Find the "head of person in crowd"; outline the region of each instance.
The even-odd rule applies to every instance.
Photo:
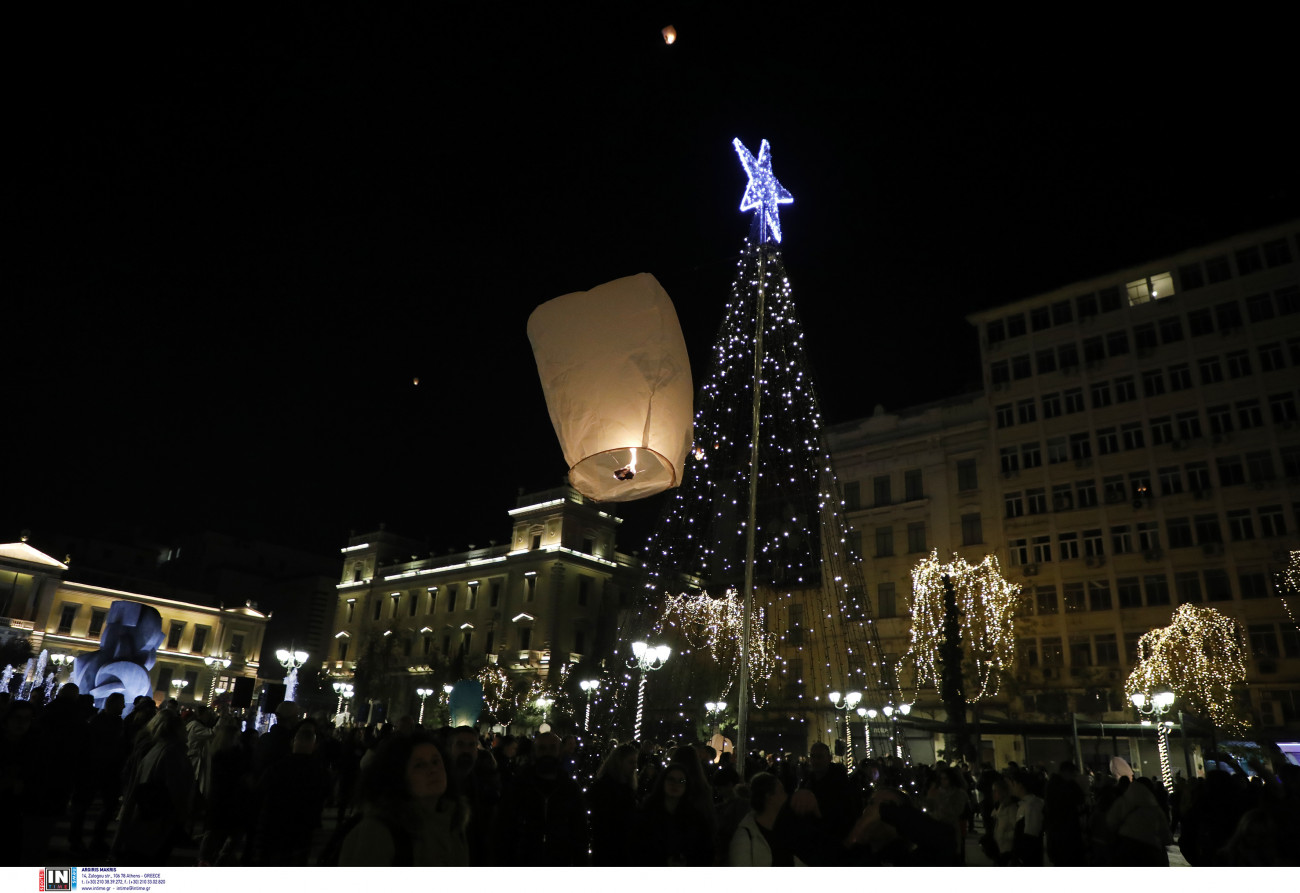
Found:
[[[566,760],[575,756],[578,750],[578,740],[576,735],[569,734],[562,737],[560,756]]]
[[[185,724],[177,711],[162,709],[153,717],[145,727],[144,733],[154,745],[183,741],[185,737]]]
[[[772,818],[788,800],[788,795],[782,783],[778,777],[770,773],[760,772],[751,779],[749,785],[750,795],[749,800],[751,808],[759,817]]]
[[[736,789],[740,782],[739,774],[732,765],[723,765],[713,774],[712,783],[721,800],[728,800],[736,796]]]
[[[277,724],[285,724],[285,731],[292,731],[293,727],[300,721],[303,715],[302,709],[295,702],[289,701],[283,701],[275,708],[274,712],[277,719]]]
[[[616,746],[606,757],[597,771],[596,775],[597,779],[609,778],[621,785],[626,785],[634,794],[636,789],[638,756],[638,747],[632,743],[624,743]]]
[[[315,752],[317,744],[317,726],[315,721],[309,718],[300,722],[295,730],[291,743],[291,752],[295,754],[302,754],[309,755]]]
[[[454,773],[463,778],[471,774],[474,770],[477,763],[479,747],[479,739],[475,729],[468,726],[460,726],[450,730],[445,738],[449,750]]]
[[[670,763],[658,776],[647,801],[649,805],[661,807],[668,812],[675,812],[683,803],[688,801],[692,792],[690,788],[689,773],[681,766]]]
[[[540,777],[546,779],[553,779],[559,776],[561,769],[561,738],[552,732],[545,732],[537,735],[533,742],[533,758],[532,763],[536,774]]]
[[[808,765],[811,775],[818,779],[825,777],[829,771],[832,764],[832,758],[829,746],[825,742],[814,742],[809,751]]]
[[[444,796],[455,800],[453,784],[442,752],[427,732],[418,730],[410,735],[390,735],[379,747],[372,762],[363,772],[361,783],[362,800],[368,811],[400,819],[410,814],[414,808],[437,806]]]
[[[102,711],[104,714],[115,717],[121,717],[125,709],[125,698],[123,692],[113,692],[106,697]]]
[[[217,721],[210,747],[213,754],[237,745],[239,741],[240,721],[231,716],[222,716]]]

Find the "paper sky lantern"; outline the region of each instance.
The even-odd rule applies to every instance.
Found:
[[[652,275],[643,273],[551,300],[534,310],[527,327],[551,419],[562,447],[572,486],[592,500],[617,502],[639,499],[679,485],[692,436],[692,381],[684,339],[671,299]]]

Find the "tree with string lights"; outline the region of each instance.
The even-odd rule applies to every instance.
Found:
[[[1138,663],[1125,682],[1125,695],[1131,697],[1134,693],[1147,694],[1164,685],[1173,691],[1183,710],[1207,718],[1214,726],[1234,733],[1244,731],[1249,725],[1248,719],[1242,715],[1233,697],[1233,687],[1246,681],[1245,634],[1240,622],[1212,608],[1184,603],[1174,612],[1169,625],[1148,631],[1138,641]]]
[[[1276,575],[1276,590],[1291,623],[1300,631],[1300,601],[1300,550],[1290,551],[1290,558],[1287,568]],[[1295,599],[1298,604],[1294,609],[1291,603],[1291,599]]]

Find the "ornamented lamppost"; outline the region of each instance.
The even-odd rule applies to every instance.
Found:
[[[296,692],[298,684],[297,671],[307,660],[309,656],[307,652],[280,649],[276,653],[277,659],[288,672],[285,678],[285,701],[296,703]]]
[[[174,691],[174,697],[179,700],[182,692],[189,684],[188,680],[184,679],[173,679],[170,684]]]
[[[594,694],[599,687],[599,680],[583,680],[579,682],[579,686],[583,690],[587,697],[587,703],[584,724],[584,731],[589,731],[591,705]]]
[[[666,645],[651,646],[644,642],[638,641],[632,643],[634,658],[629,663],[630,667],[640,668],[640,675],[634,733],[634,739],[639,742],[641,738],[645,691],[647,674],[662,668],[671,655],[671,647]]]
[[[719,732],[719,721],[721,714],[725,712],[727,705],[725,702],[719,701],[717,702],[705,702],[705,706],[710,725],[711,733],[711,737],[717,736]]]
[[[443,688],[444,696],[444,706],[447,717],[447,724],[451,725],[450,696],[454,687],[452,684],[444,684]]]
[[[338,698],[338,702],[336,708],[336,715],[342,713],[345,699],[350,700],[354,694],[354,688],[353,684],[344,682],[335,682],[332,686]]]
[[[852,771],[854,767],[852,749],[849,712],[853,710],[862,698],[862,693],[857,691],[851,691],[844,695],[837,691],[832,691],[829,695],[830,702],[837,713],[837,726],[839,712],[846,714],[844,719],[846,744],[845,762],[848,770]]]
[[[417,724],[422,726],[426,700],[428,696],[435,694],[435,690],[427,688],[416,688],[416,694],[420,697],[421,703],[420,710],[418,715]]]
[[[216,685],[221,672],[228,668],[232,661],[227,657],[213,657],[209,656],[204,658],[205,665],[209,668],[211,675],[208,697],[208,703],[211,707],[216,695]]]
[[[893,742],[895,755],[899,760],[903,759],[903,750],[901,744],[898,740],[898,717],[909,715],[911,708],[910,704],[905,703],[896,709],[892,704],[887,704],[883,709],[884,716],[891,721],[891,738]]]
[[[1171,723],[1162,719],[1175,701],[1174,691],[1162,686],[1150,693],[1144,692],[1136,692],[1131,695],[1131,701],[1142,716],[1147,717],[1142,720],[1143,724],[1150,724],[1154,718],[1157,725],[1159,757],[1163,782],[1167,791],[1173,791],[1173,781],[1169,757],[1169,749],[1168,736]]]
[[[869,708],[857,707],[856,712],[864,725],[865,745],[865,755],[869,760],[872,756],[872,749],[870,733],[870,722],[876,718],[878,714],[874,708]]]

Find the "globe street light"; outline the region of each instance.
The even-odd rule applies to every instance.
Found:
[[[296,703],[296,692],[298,684],[297,671],[307,660],[309,656],[307,652],[281,649],[276,652],[277,659],[288,672],[285,678],[285,701]]]
[[[875,719],[878,714],[874,708],[869,708],[857,707],[856,712],[864,726],[865,744],[865,754],[869,760],[872,756],[872,748],[870,734],[870,721]]]
[[[334,682],[332,686],[338,697],[338,702],[336,708],[336,715],[343,712],[344,699],[352,699],[354,692],[354,687],[351,683],[341,682]]]
[[[591,705],[594,694],[599,687],[599,680],[583,680],[578,683],[580,687],[586,694],[587,698],[587,702],[584,726],[584,731],[589,731]]]
[[[213,657],[209,656],[204,658],[205,665],[209,668],[211,676],[208,698],[209,707],[211,706],[216,696],[216,683],[221,672],[228,668],[231,663],[231,659],[224,657]]]
[[[719,730],[718,725],[721,714],[725,712],[727,705],[725,702],[720,701],[716,702],[705,702],[705,706],[708,716],[713,737],[719,734]]]
[[[174,697],[179,700],[181,693],[189,684],[188,680],[184,679],[173,679],[170,684],[175,690]]]
[[[1163,685],[1150,692],[1134,692],[1129,699],[1141,715],[1148,718],[1142,720],[1143,724],[1150,724],[1153,717],[1157,724],[1158,738],[1158,749],[1163,783],[1167,791],[1173,791],[1173,781],[1169,758],[1169,749],[1168,736],[1172,723],[1161,719],[1174,703],[1176,697],[1173,691]]]
[[[536,699],[535,703],[542,714],[542,725],[547,725],[547,711],[554,702],[551,698],[543,697]]]
[[[854,767],[853,754],[852,750],[850,721],[847,715],[848,711],[852,711],[862,699],[862,693],[857,691],[851,691],[842,697],[840,692],[832,691],[829,696],[832,706],[837,712],[837,725],[838,723],[838,712],[845,712],[846,761],[846,768],[851,772]]]
[[[435,690],[426,688],[416,688],[416,694],[421,698],[421,704],[417,724],[422,726],[426,700],[428,696],[435,694]]]
[[[444,684],[443,689],[442,689],[445,696],[444,703],[447,715],[447,725],[451,726],[452,720],[450,706],[450,696],[454,688],[453,684]]]
[[[671,648],[664,644],[653,646],[641,641],[631,643],[634,657],[628,666],[640,668],[640,675],[634,733],[634,739],[639,742],[641,738],[645,691],[647,674],[662,668],[671,655]]]

